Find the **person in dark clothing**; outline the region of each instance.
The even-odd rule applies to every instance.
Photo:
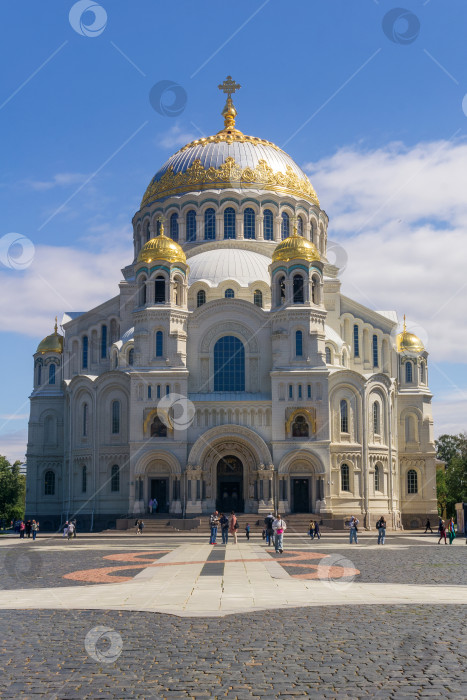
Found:
[[[274,535],[273,524],[275,519],[271,512],[266,517],[264,521],[266,533],[266,544],[271,546],[274,544],[273,539]]]
[[[426,522],[425,533],[427,533],[428,529],[429,529],[431,533],[433,533],[433,529],[432,531],[430,520],[427,518]]]
[[[228,544],[229,528],[229,521],[227,517],[224,513],[221,513],[219,521],[221,528],[222,540],[222,544],[226,545]]]

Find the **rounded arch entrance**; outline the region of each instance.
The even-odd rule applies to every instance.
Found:
[[[190,452],[187,468],[188,474],[198,469],[203,479],[203,511],[208,512],[214,509],[225,511],[250,512],[258,512],[259,504],[259,492],[263,493],[266,489],[259,489],[259,480],[263,478],[265,466],[272,468],[272,460],[268,447],[262,438],[251,429],[240,426],[228,424],[207,430],[196,442]]]
[[[307,451],[298,450],[287,454],[281,462],[279,469],[279,490],[280,506],[285,512],[300,513],[319,513],[325,498],[324,487],[324,481],[325,471],[321,461],[316,455],[312,455]]]

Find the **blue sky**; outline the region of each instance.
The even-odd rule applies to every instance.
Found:
[[[6,368],[0,396],[0,453],[16,458],[24,453],[33,353],[39,340],[51,331],[54,316],[66,310],[84,310],[116,294],[121,269],[131,258],[131,219],[150,179],[166,158],[188,140],[220,130],[223,98],[216,86],[230,73],[243,87],[235,97],[239,129],[283,146],[308,173],[330,218],[329,236],[340,244],[348,260],[343,278],[343,292],[375,308],[395,308],[426,341],[430,356],[430,385],[435,394],[435,432],[465,429],[467,393],[464,263],[467,251],[466,142],[467,117],[461,105],[467,90],[467,9],[461,0],[406,2],[397,21],[389,22],[386,14],[396,6],[382,0],[302,0],[224,3],[101,0],[101,27],[92,37],[81,34],[70,25],[69,12],[74,2],[20,0],[3,9],[1,53],[0,114],[2,145],[0,255],[5,262],[5,235],[14,232],[31,240],[36,249],[31,264],[20,271],[0,264],[0,315],[2,368]],[[148,101],[151,88],[164,79],[180,85],[186,93],[186,107],[175,117],[158,114]],[[75,26],[84,33],[95,16],[88,11]]]

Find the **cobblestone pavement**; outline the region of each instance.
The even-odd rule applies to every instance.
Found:
[[[356,608],[304,608],[207,619],[185,619],[161,614],[95,611],[1,611],[0,615],[3,670],[0,680],[0,698],[41,698],[67,700],[86,698],[145,698],[295,698],[409,698],[426,699],[438,696],[457,700],[467,697],[466,644],[463,640],[464,610],[461,606],[360,606]]]
[[[361,544],[351,546],[343,539],[324,537],[319,541],[310,541],[306,537],[293,539],[289,537],[285,542],[284,556],[292,552],[323,552],[337,559],[346,558],[360,573],[355,580],[366,583],[405,583],[425,585],[456,585],[465,584],[465,561],[467,549],[462,538],[453,545],[436,545],[437,539],[431,539],[428,544],[395,537],[390,540],[391,544],[379,547],[371,540],[362,540]],[[21,589],[60,587],[74,585],[89,585],[85,580],[63,578],[67,574],[81,570],[122,565],[123,562],[109,560],[105,557],[126,553],[176,549],[182,540],[162,538],[140,538],[110,541],[74,540],[68,544],[59,540],[39,540],[35,543],[30,542],[12,543],[7,547],[0,547],[0,589]],[[290,575],[297,575],[303,573],[302,569],[287,565],[283,566]],[[129,568],[123,573],[129,577],[137,575],[141,569]],[[275,558],[273,548],[264,548]],[[164,553],[153,555],[153,559],[159,559]],[[256,544],[262,541],[257,538],[251,541]]]

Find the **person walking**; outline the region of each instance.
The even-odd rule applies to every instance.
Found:
[[[153,500],[151,497],[148,503],[149,513],[150,514],[152,514],[153,506]]]
[[[311,538],[312,541],[314,539],[315,531],[315,524],[314,520],[311,520],[309,524],[309,535]]]
[[[438,543],[439,545],[444,536],[444,543],[447,544],[446,536],[446,532],[444,520],[440,519],[439,526],[439,533],[440,537],[439,538]]]
[[[452,545],[453,541],[454,540],[456,536],[455,531],[455,526],[453,518],[451,517],[448,524],[448,528],[449,544]]]
[[[221,528],[222,542],[223,546],[228,544],[229,529],[229,521],[227,517],[224,513],[221,513],[220,516],[219,523]]]
[[[283,535],[287,526],[286,525],[285,521],[281,518],[280,514],[277,514],[277,518],[274,520],[273,525],[274,536],[275,552],[282,554],[283,552]]]
[[[266,537],[266,545],[272,546],[273,544],[274,531],[273,528],[274,517],[271,513],[266,516],[264,521],[265,525]]]
[[[314,536],[318,538],[319,541],[320,539],[320,523],[317,521],[315,521],[314,526]]]
[[[378,545],[380,544],[384,545],[385,541],[386,531],[386,527],[387,525],[384,516],[381,516],[379,520],[376,524],[376,528],[378,529]]]
[[[39,531],[38,523],[34,520],[32,520],[31,526],[33,541],[35,541],[37,535],[38,529]]]
[[[19,527],[19,531],[20,539],[24,539],[25,532],[26,530],[26,526],[23,520],[21,520]]]
[[[141,535],[143,534],[144,522],[141,518],[138,522],[138,534]]]
[[[66,521],[63,528],[63,538],[66,538],[68,534],[68,525],[69,525],[68,521]]]
[[[152,508],[152,512],[155,513],[157,512],[158,502],[156,498],[154,496]]]
[[[31,536],[32,525],[31,520],[28,519],[26,522],[25,527],[25,533],[27,537],[28,538],[32,537]]]
[[[73,537],[75,528],[73,521],[70,521],[68,525],[67,539],[68,541]]]
[[[429,518],[427,518],[426,522],[425,531],[424,535],[425,534],[426,534],[429,528],[431,534],[433,531],[431,527],[431,524]]]
[[[250,526],[248,522],[245,527],[245,532],[247,540],[249,541],[250,537]]]
[[[237,544],[237,533],[238,527],[239,527],[237,518],[234,511],[232,511],[229,520],[229,534],[233,536],[234,540],[234,544]]]
[[[350,534],[350,543],[351,545],[354,540],[357,545],[358,543],[358,527],[359,521],[356,517],[352,516],[351,515],[350,524],[349,522]]]
[[[217,537],[217,533],[219,522],[219,517],[217,509],[210,517],[210,545],[217,545],[216,539]]]

